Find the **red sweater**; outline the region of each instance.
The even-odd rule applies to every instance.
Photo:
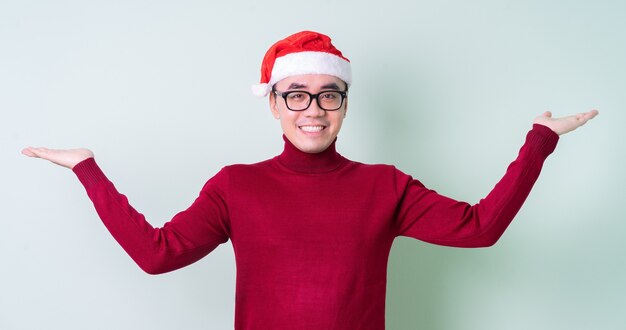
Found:
[[[516,159],[490,193],[477,204],[471,205],[442,196],[426,188],[418,181],[389,165],[368,165],[348,160],[336,152],[334,143],[322,153],[310,154],[301,152],[285,139],[285,149],[279,156],[256,164],[226,166],[206,183],[195,202],[186,210],[179,213],[161,228],[153,228],[104,175],[92,157],[80,163],[73,169],[86,190],[104,224],[123,248],[144,271],[154,274],[175,270],[199,260],[228,239],[232,241],[237,265],[235,329],[384,329],[387,260],[394,238],[402,235],[441,245],[464,247],[482,247],[494,245],[523,203],[540,172],[543,162],[556,146],[558,136],[545,126],[534,125]]]

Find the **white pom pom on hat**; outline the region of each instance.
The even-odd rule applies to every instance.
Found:
[[[252,86],[252,91],[254,95],[261,97],[267,96],[275,83],[290,76],[308,74],[326,74],[335,76],[350,85],[352,79],[350,61],[337,49],[332,45],[330,37],[323,34],[311,31],[301,31],[273,44],[265,55],[262,63],[260,83]]]

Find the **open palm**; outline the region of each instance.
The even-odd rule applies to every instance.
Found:
[[[556,133],[560,135],[570,132],[583,125],[588,121],[594,118],[599,112],[597,110],[593,110],[586,112],[558,118],[552,118],[552,113],[549,111],[544,112],[543,114],[534,119],[534,123],[539,124],[546,126],[551,129]]]
[[[22,154],[31,157],[45,159],[59,165],[72,169],[75,165],[84,160],[95,156],[92,151],[84,148],[74,149],[66,149],[66,150],[42,148],[29,147],[22,150]]]

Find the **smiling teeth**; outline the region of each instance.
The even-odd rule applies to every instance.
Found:
[[[306,132],[318,132],[325,128],[323,127],[325,126],[300,126],[300,130],[301,129]]]

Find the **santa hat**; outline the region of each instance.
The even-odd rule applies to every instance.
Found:
[[[252,86],[252,93],[261,97],[268,95],[275,83],[290,76],[306,74],[326,74],[334,76],[351,85],[351,70],[350,61],[337,49],[333,46],[329,37],[320,33],[309,31],[302,31],[277,42],[267,51],[262,62],[260,83]]]

